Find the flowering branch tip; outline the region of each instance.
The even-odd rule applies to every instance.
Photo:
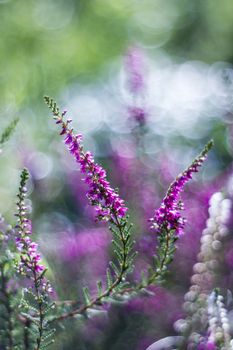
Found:
[[[196,157],[189,167],[184,170],[174,181],[170,186],[164,199],[159,209],[155,211],[154,217],[149,220],[152,223],[151,228],[155,230],[158,234],[162,234],[164,232],[173,232],[178,236],[182,234],[185,225],[186,219],[182,217],[180,211],[184,209],[183,203],[180,198],[180,194],[183,190],[186,183],[192,178],[192,174],[199,171],[198,169],[203,163],[206,159],[208,153],[213,146],[214,142],[211,139],[204,147],[200,154]]]

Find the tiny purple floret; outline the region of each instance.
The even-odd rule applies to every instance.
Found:
[[[87,195],[91,205],[94,206],[96,213],[96,218],[99,220],[103,220],[107,221],[116,220],[116,218],[122,218],[126,216],[127,208],[124,203],[124,201],[120,198],[118,194],[110,185],[106,178],[106,172],[99,164],[95,163],[93,156],[90,152],[84,152],[82,142],[82,135],[80,134],[75,135],[73,129],[68,126],[72,119],[68,119],[65,123],[63,119],[64,113],[60,114],[62,116],[54,115],[57,124],[61,124],[61,130],[60,135],[65,135],[64,141],[70,152],[74,157],[80,166],[80,170],[84,175],[83,179],[89,188]]]

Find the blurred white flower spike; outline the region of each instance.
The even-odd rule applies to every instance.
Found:
[[[148,347],[146,350],[178,350],[182,343],[184,339],[184,337],[180,336],[171,336],[158,340],[160,341],[157,341]]]

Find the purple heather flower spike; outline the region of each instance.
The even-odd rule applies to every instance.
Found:
[[[34,243],[29,236],[32,234],[32,228],[31,221],[27,217],[27,208],[24,201],[27,190],[25,186],[27,181],[29,177],[28,169],[23,169],[21,176],[21,180],[20,185],[18,197],[17,207],[17,211],[18,223],[15,228],[17,236],[15,239],[17,249],[20,254],[20,261],[18,267],[19,273],[29,276],[32,279],[38,278],[45,269],[45,267],[41,261],[41,256],[38,251],[38,247],[37,243]],[[52,290],[52,289],[49,283],[50,282],[46,282],[46,290],[49,294]]]
[[[84,175],[83,180],[88,184],[89,188],[87,195],[91,205],[95,207],[96,213],[96,217],[98,220],[113,221],[125,217],[128,209],[125,205],[123,200],[119,196],[119,195],[110,185],[106,178],[106,172],[99,164],[95,163],[93,156],[90,152],[85,152],[82,143],[82,135],[80,134],[75,135],[73,129],[69,125],[71,121],[69,118],[69,123],[64,120],[64,113],[59,114],[57,109],[53,112],[54,118],[61,127],[60,135],[64,135],[65,137],[64,141],[70,152],[74,157],[80,166],[80,170]],[[45,98],[46,103],[50,106],[50,98],[46,97]]]
[[[151,228],[160,234],[164,231],[174,231],[177,236],[182,235],[185,224],[186,219],[182,217],[180,211],[183,210],[183,204],[180,198],[180,194],[183,190],[185,184],[192,178],[192,174],[198,171],[198,167],[200,167],[207,157],[209,150],[213,147],[213,142],[211,139],[207,144],[197,158],[193,161],[191,165],[178,176],[170,186],[164,199],[159,209],[155,211],[154,217],[149,220],[152,224],[151,223]]]

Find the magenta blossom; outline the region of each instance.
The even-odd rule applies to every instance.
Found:
[[[79,165],[81,171],[84,175],[83,179],[87,184],[89,188],[87,196],[92,206],[94,206],[96,211],[98,220],[115,221],[119,218],[124,218],[128,209],[125,206],[124,201],[120,198],[118,193],[112,188],[106,178],[106,171],[101,166],[94,162],[94,158],[90,152],[85,152],[82,143],[82,135],[80,134],[75,135],[73,129],[69,127],[71,119],[65,121],[64,118],[66,111],[59,115],[59,111],[54,111],[54,118],[57,124],[61,124],[61,130],[60,134],[65,136],[64,142],[67,145],[70,152],[74,157]]]
[[[149,220],[152,223],[151,228],[155,230],[159,234],[165,231],[167,232],[174,231],[177,236],[182,235],[186,219],[182,217],[181,212],[183,209],[183,204],[180,198],[180,194],[183,190],[185,184],[192,178],[192,174],[198,171],[198,167],[200,167],[207,157],[207,154],[213,144],[213,141],[210,141],[205,147],[201,153],[185,171],[180,174],[170,186],[166,195],[159,209],[155,211],[154,217]]]

